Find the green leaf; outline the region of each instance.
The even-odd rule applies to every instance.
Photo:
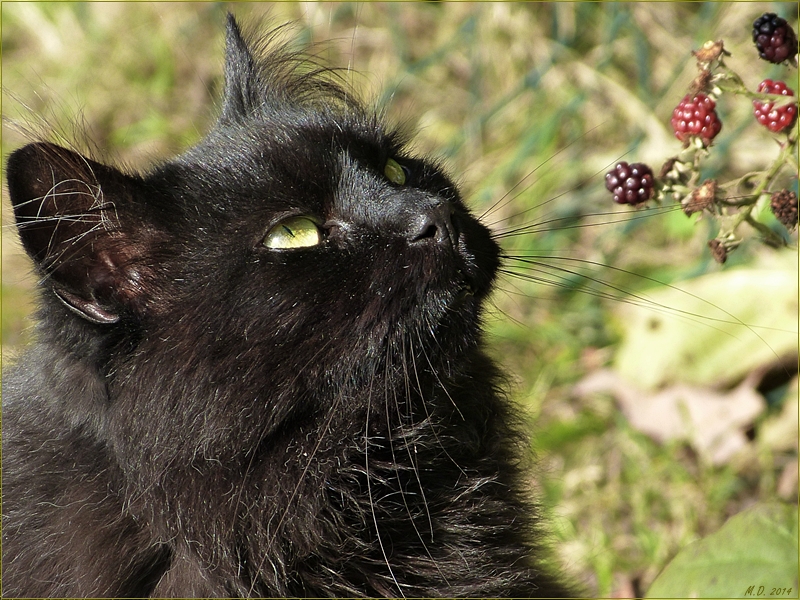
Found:
[[[751,508],[729,519],[719,531],[689,545],[678,554],[653,583],[647,594],[647,598],[691,598],[798,597],[798,519],[797,506],[778,504],[762,504]]]
[[[681,382],[699,385],[733,384],[756,368],[797,353],[798,301],[797,291],[798,281],[796,255],[789,257],[787,252],[787,261],[774,260],[770,265],[758,268],[730,269],[640,294],[637,301],[620,308],[620,321],[625,331],[624,340],[616,355],[615,368],[627,380],[643,389],[658,389],[670,383]]]

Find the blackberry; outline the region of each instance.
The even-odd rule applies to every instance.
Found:
[[[794,31],[788,23],[782,18],[773,13],[765,13],[753,22],[753,40],[759,52],[761,58],[772,63],[777,64],[794,57],[798,52],[798,41]]]
[[[698,137],[702,142],[707,147],[720,131],[723,126],[715,110],[716,102],[702,92],[692,96],[687,94],[674,110],[671,119],[671,124],[677,138],[687,146],[691,137]]]
[[[613,195],[614,201],[618,203],[636,205],[644,202],[653,197],[654,193],[654,180],[652,171],[649,166],[642,163],[629,164],[623,161],[618,163],[614,169],[606,174],[606,187]]]
[[[798,223],[798,198],[796,194],[787,190],[781,190],[772,194],[771,199],[770,206],[773,213],[780,222],[790,231],[796,227]]]
[[[797,104],[790,104],[774,108],[775,102],[764,102],[753,99],[754,113],[756,118],[759,123],[775,133],[779,132],[791,126],[795,122],[797,115]],[[773,81],[767,78],[758,85],[758,92],[762,93],[779,94],[785,96],[794,96],[793,91],[787,87],[785,83],[781,81]]]

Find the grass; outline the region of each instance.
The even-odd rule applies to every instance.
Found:
[[[608,293],[619,299],[652,287],[654,279],[670,285],[723,269],[711,260],[705,243],[717,233],[711,220],[689,219],[673,207],[634,213],[612,206],[601,176],[617,160],[649,162],[655,169],[680,147],[669,129],[669,116],[696,72],[690,52],[707,40],[724,39],[731,63],[752,90],[763,77],[784,77],[785,70],[759,61],[750,41],[750,23],[765,10],[786,14],[792,5],[776,3],[655,3],[451,4],[427,3],[238,5],[178,3],[3,3],[3,116],[37,130],[37,115],[68,140],[87,140],[107,158],[136,169],[173,154],[200,138],[214,118],[214,103],[221,89],[224,12],[229,9],[246,22],[293,23],[290,36],[299,47],[311,42],[323,62],[346,68],[345,77],[361,95],[384,109],[388,118],[415,131],[415,150],[440,158],[461,183],[465,198],[497,228],[540,224],[533,233],[507,239],[509,251],[550,256],[544,263],[564,266],[563,257],[591,261],[581,274],[551,269],[533,273],[542,280],[502,279],[488,326],[492,347],[515,378],[515,395],[532,410],[543,472],[541,489],[566,567],[598,596],[642,593],[678,549],[714,530],[746,504],[778,498],[778,480],[797,455],[796,442],[775,451],[760,441],[760,426],[779,415],[781,400],[755,425],[750,446],[738,462],[712,467],[685,444],[659,445],[631,427],[610,398],[575,399],[570,387],[587,373],[611,363],[624,331],[616,313],[620,302],[598,298]],[[703,175],[725,180],[765,167],[775,149],[766,132],[751,122],[748,102],[721,102],[719,112],[725,125]],[[33,280],[11,234],[8,201],[3,197],[3,351],[14,354],[25,341]],[[769,250],[753,235],[730,258],[724,269],[771,263],[779,253],[796,253],[796,236],[790,249]],[[26,140],[4,121],[2,156]],[[786,499],[796,502],[796,486]]]

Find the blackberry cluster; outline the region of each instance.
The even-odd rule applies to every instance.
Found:
[[[686,95],[673,112],[671,124],[676,136],[684,145],[688,145],[690,137],[697,137],[701,139],[704,146],[708,146],[720,131],[722,126],[715,109],[716,105],[715,101],[702,92],[695,95]]]
[[[779,132],[793,125],[797,117],[797,104],[791,104],[774,108],[775,102],[762,102],[757,100],[753,100],[754,112],[756,118],[759,123],[775,133]],[[793,92],[784,82],[767,79],[758,84],[758,92],[762,93],[777,94],[785,96],[794,96]]]
[[[782,18],[773,13],[765,13],[753,22],[753,40],[759,52],[761,58],[775,64],[779,64],[794,57],[798,52],[798,40],[791,26]]]
[[[623,161],[618,163],[613,170],[606,174],[606,188],[612,193],[615,203],[637,205],[644,202],[653,197],[654,193],[654,177],[650,167],[642,163],[629,164]]]
[[[646,164],[620,162],[605,175],[606,188],[611,192],[616,203],[638,206],[652,198],[659,202],[668,198],[678,201],[686,216],[706,211],[710,219],[720,218],[719,235],[707,243],[710,253],[717,262],[725,264],[728,254],[739,246],[742,237],[735,230],[745,221],[763,235],[765,243],[776,246],[785,243],[785,238],[755,218],[753,212],[762,196],[762,191],[785,164],[794,165],[798,141],[794,132],[800,109],[795,92],[782,81],[766,79],[758,86],[758,94],[768,94],[761,99],[752,99],[756,121],[774,133],[790,131],[790,135],[779,140],[781,153],[772,166],[762,171],[745,175],[737,181],[718,183],[713,179],[707,179],[698,185],[701,175],[701,161],[711,153],[708,149],[722,129],[722,123],[716,111],[716,100],[725,93],[753,98],[754,94],[746,89],[741,77],[727,66],[724,59],[732,55],[725,50],[723,40],[707,41],[699,50],[693,52],[699,73],[688,88],[689,92],[672,111],[671,124],[676,137],[685,147],[678,155],[667,160],[656,178]],[[754,21],[752,35],[761,58],[775,64],[785,63],[796,68],[798,59],[798,38],[786,20],[773,13],[766,13]],[[798,194],[785,189],[771,195],[770,207],[775,216],[790,232],[798,227]],[[745,180],[757,191],[729,198],[730,190],[739,190]],[[735,219],[722,219],[735,215]]]
[[[796,194],[787,190],[782,190],[772,194],[770,205],[772,211],[775,216],[787,229],[791,230],[798,225],[798,198]]]

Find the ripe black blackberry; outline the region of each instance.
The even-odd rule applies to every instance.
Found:
[[[642,163],[635,163],[630,165],[623,161],[617,164],[614,169],[606,174],[606,187],[613,195],[614,201],[618,203],[636,205],[644,202],[653,197],[654,193],[654,180],[652,171],[649,166]]]
[[[797,55],[798,51],[798,42],[795,32],[785,20],[774,13],[765,13],[753,22],[753,40],[759,52],[761,58],[775,64],[778,64]]]

